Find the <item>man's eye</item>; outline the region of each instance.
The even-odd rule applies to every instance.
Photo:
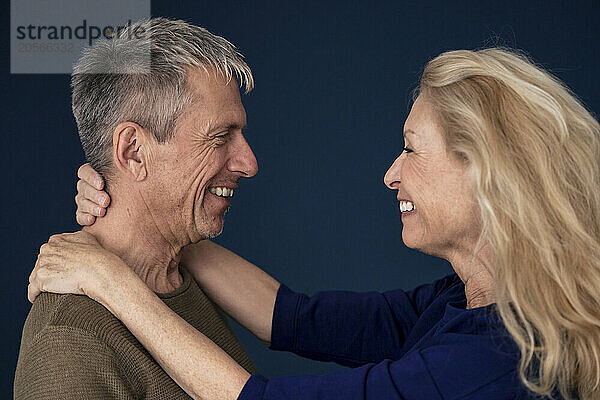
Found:
[[[217,148],[223,146],[228,142],[229,136],[227,133],[225,134],[219,134],[211,136],[206,143],[212,148]]]
[[[230,132],[224,132],[220,134],[214,136],[213,139],[216,143],[223,144],[227,142],[230,136]]]
[[[409,148],[405,147],[403,147],[403,152],[407,152],[408,153],[413,152],[413,150]]]

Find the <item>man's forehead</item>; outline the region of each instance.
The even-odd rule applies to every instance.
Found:
[[[196,67],[190,67],[186,69],[186,80],[187,86],[194,96],[200,98],[197,100],[225,100],[234,101],[240,99],[239,89],[237,84],[237,80],[233,77],[228,77],[220,71],[213,68],[209,68],[205,69]]]
[[[205,108],[201,110],[196,109],[192,106],[189,111],[188,116],[190,122],[194,128],[195,131],[207,134],[229,130],[241,130],[246,128],[246,116],[243,107],[241,109],[232,109],[221,112],[213,112]]]
[[[217,129],[243,129],[246,124],[246,115],[235,79],[228,79],[223,75],[215,71],[208,70],[208,73],[200,68],[193,68],[188,71],[188,89],[190,89],[192,100],[189,110],[193,115],[196,126],[204,131],[213,131]]]

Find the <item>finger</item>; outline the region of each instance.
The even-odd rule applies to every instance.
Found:
[[[77,212],[76,215],[76,220],[79,225],[83,226],[87,226],[91,225],[95,222],[95,218],[94,216],[89,214],[85,214]]]
[[[45,245],[50,245],[50,246],[45,246],[46,247],[51,247],[51,246],[61,242],[62,241],[64,241],[67,237],[68,233],[63,233],[59,234],[55,234],[51,235],[48,241]],[[42,247],[44,247],[44,246],[43,244]]]
[[[89,163],[84,163],[78,170],[77,176],[98,190],[102,190],[104,186],[104,181],[101,175],[96,171],[93,168]]]
[[[65,242],[72,243],[81,243],[88,244],[97,242],[96,238],[91,234],[87,232],[83,231],[77,231],[72,233],[66,233],[62,234],[62,237]]]
[[[64,255],[77,250],[77,244],[83,240],[73,239],[65,234],[61,234],[59,238],[53,240],[53,241],[43,244],[40,249],[37,262],[45,265],[49,263],[54,261],[57,257],[63,257]]]
[[[86,199],[94,203],[99,206],[103,207],[107,207],[110,202],[110,199],[107,193],[101,190],[98,190],[94,187],[88,183],[83,180],[79,180],[77,183],[77,189],[80,201]]]
[[[95,236],[88,232],[81,230],[77,232],[74,233],[76,234],[78,238],[81,238],[81,240],[87,243],[92,242],[97,242],[97,240]]]
[[[36,279],[38,263],[39,263],[39,257],[38,255],[38,259],[36,262],[33,270],[32,271],[29,276],[28,281],[30,283]]]
[[[29,283],[28,288],[28,300],[33,303],[35,299],[41,291],[38,285],[39,279],[38,272],[44,269],[44,266],[46,258],[40,258],[38,255],[38,260],[36,261],[35,266],[33,270],[28,279]]]
[[[47,243],[42,245],[43,248],[46,244],[50,243],[54,243],[60,241],[62,238],[61,234],[54,234],[50,236],[48,241]]]
[[[103,216],[105,213],[105,208],[102,207],[78,194],[76,197],[77,208],[77,212],[84,214],[90,214],[94,216]]]
[[[27,290],[27,294],[28,300],[32,303],[33,303],[35,299],[41,292],[41,291],[35,283],[30,283],[28,286]]]
[[[41,249],[35,264],[35,269],[39,270],[53,260],[63,252],[62,248],[69,243],[64,241],[59,244],[52,244],[48,243],[44,245]]]

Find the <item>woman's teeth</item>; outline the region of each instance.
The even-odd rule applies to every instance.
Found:
[[[234,190],[235,189],[229,189],[225,187],[212,187],[208,190],[213,194],[222,197],[229,197],[233,196]]]
[[[401,212],[410,211],[414,210],[415,208],[413,203],[409,201],[400,201],[399,206],[399,208]]]

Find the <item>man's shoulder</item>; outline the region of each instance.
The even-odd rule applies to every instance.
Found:
[[[44,331],[60,329],[62,331],[85,332],[110,346],[112,344],[121,342],[125,339],[133,341],[133,337],[124,324],[115,317],[101,304],[84,295],[42,293],[36,299],[27,317],[23,331],[23,342],[34,340],[37,335]],[[65,335],[63,340],[72,340],[73,335]]]
[[[15,399],[48,398],[58,399],[75,398],[104,398],[103,394],[110,392],[132,395],[126,398],[136,398],[144,384],[137,372],[147,365],[150,358],[142,347],[120,321],[115,318],[104,306],[85,296],[75,295],[61,295],[44,293],[37,296],[24,325],[14,381]]]
[[[43,321],[44,325],[51,325],[78,326],[83,324],[87,326],[92,323],[115,318],[104,306],[88,297],[83,295],[45,293],[41,293],[36,299],[33,304],[28,317],[34,319]]]

